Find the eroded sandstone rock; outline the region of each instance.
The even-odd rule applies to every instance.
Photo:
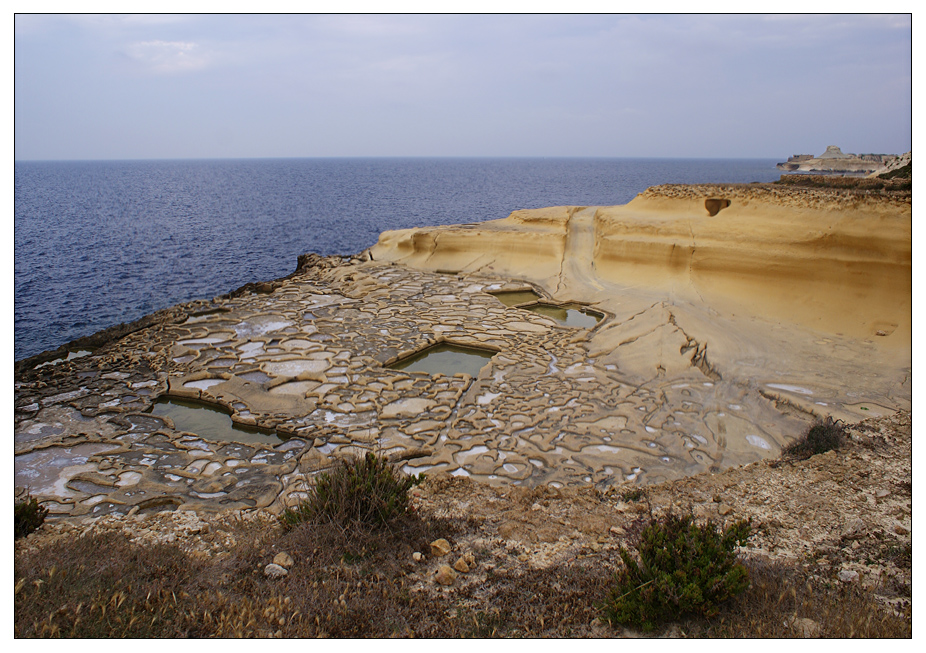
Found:
[[[567,207],[517,213],[505,222],[384,234],[371,259],[307,258],[295,274],[264,287],[176,307],[97,343],[98,349],[42,367],[18,365],[15,392],[15,484],[46,501],[53,515],[88,516],[267,508],[278,511],[307,497],[317,473],[331,467],[339,457],[377,450],[411,473],[462,475],[487,484],[552,488],[649,484],[773,458],[817,416],[854,421],[910,408],[910,205],[783,189],[672,186],[652,189],[625,207]],[[265,428],[233,443],[203,436],[147,411],[163,396],[194,398],[225,410],[234,424]],[[442,341],[497,351],[477,375],[409,373],[383,366]],[[525,308],[504,305],[493,293],[530,290],[545,300],[593,307],[606,317],[591,328],[571,328]],[[705,202],[711,199],[729,200],[712,218]]]

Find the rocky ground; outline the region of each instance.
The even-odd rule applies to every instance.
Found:
[[[188,303],[16,363],[14,408],[15,483],[17,496],[30,492],[52,511],[39,531],[16,543],[17,603],[40,611],[60,609],[51,587],[56,554],[83,569],[84,551],[121,534],[150,553],[163,542],[189,566],[220,570],[230,564],[231,593],[252,607],[288,592],[314,611],[332,600],[324,587],[329,567],[336,570],[334,601],[343,608],[344,560],[326,550],[325,533],[282,533],[279,512],[308,496],[314,476],[341,456],[375,449],[408,473],[426,473],[427,479],[412,491],[415,536],[388,535],[387,573],[369,561],[348,570],[357,588],[370,579],[358,577],[370,572],[376,579],[358,604],[357,616],[393,605],[409,593],[473,613],[477,634],[493,634],[482,608],[507,601],[513,608],[504,632],[513,636],[599,636],[631,633],[602,626],[591,604],[611,581],[620,549],[631,544],[647,520],[668,511],[728,523],[748,517],[755,532],[742,554],[773,577],[781,564],[829,590],[856,589],[903,610],[912,599],[912,448],[908,310],[909,197],[872,197],[811,189],[661,187],[638,198],[650,218],[661,224],[676,206],[704,207],[710,215],[676,220],[682,232],[665,236],[660,247],[691,240],[690,262],[694,261],[694,223],[707,231],[698,235],[698,253],[716,230],[726,234],[737,219],[752,230],[748,208],[763,201],[793,222],[792,210],[844,217],[858,203],[860,231],[839,232],[871,250],[871,214],[897,238],[883,238],[890,292],[872,294],[863,303],[843,285],[824,285],[818,299],[851,297],[846,306],[825,304],[838,333],[716,310],[699,295],[697,300],[645,284],[633,263],[633,288],[608,280],[594,230],[621,222],[621,207],[540,209],[533,232],[515,219],[493,231],[521,241],[536,231],[534,246],[551,249],[552,275],[527,272],[547,269],[532,260],[514,272],[495,270],[486,261],[499,254],[465,250],[477,259],[463,266],[445,251],[456,252],[452,236],[479,237],[471,224],[396,239],[396,252],[422,244],[423,269],[388,262],[383,247],[343,261],[341,258],[301,257],[297,271],[285,279],[251,285],[210,301]],[[354,630],[353,615],[310,625],[287,636],[448,635],[442,609],[398,614],[395,630]],[[802,460],[780,454],[814,420],[826,416],[850,422],[849,439],[840,449]],[[416,355],[441,344],[481,348],[490,359],[476,373],[398,369]],[[165,399],[198,400],[222,411],[223,436],[209,435],[199,426],[183,426]],[[774,312],[794,305],[791,281],[768,283],[753,295]],[[801,633],[851,637],[848,631],[802,621]],[[196,634],[203,605],[170,626]],[[555,316],[592,310],[600,321],[578,326]],[[534,616],[520,595],[540,591],[548,602]],[[196,635],[233,636],[251,627],[250,615],[233,628]],[[710,202],[721,202],[725,222],[712,232]],[[532,291],[536,302],[509,303],[504,293]],[[210,576],[207,585],[224,593],[225,571]],[[144,615],[149,609],[145,593],[132,605]],[[772,310],[769,293],[781,291],[781,306]],[[565,615],[557,602],[584,606]],[[864,322],[858,334],[847,331],[848,321]],[[741,242],[728,251],[749,260]],[[422,613],[429,617],[426,626],[411,631]],[[477,239],[483,245],[498,244],[492,235]]]
[[[801,460],[785,459],[768,460],[646,487],[639,495],[614,490],[494,487],[446,474],[433,476],[412,491],[414,510],[424,518],[453,520],[463,525],[445,544],[412,553],[405,569],[414,591],[428,595],[489,592],[499,578],[513,579],[533,569],[566,568],[577,561],[614,563],[617,548],[628,543],[649,515],[689,511],[699,518],[724,523],[743,518],[751,519],[756,532],[743,552],[750,559],[794,565],[829,583],[868,588],[885,605],[903,606],[911,603],[912,519],[911,414],[899,413],[891,417],[867,420],[849,429],[850,439],[840,449]],[[15,544],[19,555],[88,534],[118,530],[139,544],[176,543],[202,560],[235,554],[241,522],[263,524],[266,529],[279,529],[276,516],[266,511],[233,511],[200,515],[190,511],[166,511],[158,513],[50,520],[35,533]],[[283,574],[294,563],[287,552],[269,549],[255,571]],[[609,628],[593,621],[579,636],[637,635],[633,632]]]

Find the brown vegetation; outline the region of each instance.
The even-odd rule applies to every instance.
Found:
[[[206,559],[184,551],[178,544],[138,545],[114,530],[19,552],[15,567],[15,633],[17,637],[562,637],[643,636],[603,624],[598,606],[614,584],[618,555],[585,556],[539,569],[524,566],[520,573],[490,573],[485,583],[446,590],[423,591],[413,580],[413,552],[425,550],[435,537],[459,538],[475,525],[463,519],[424,519],[410,515],[377,532],[302,524],[288,531],[241,523],[233,552]],[[748,557],[744,559],[751,582],[747,592],[723,604],[715,617],[689,619],[657,630],[653,636],[724,637],[908,637],[912,634],[910,608],[894,614],[876,601],[872,593],[857,586],[822,580],[808,569]],[[288,551],[297,562],[281,580],[266,577],[262,567],[279,551]],[[489,551],[476,551],[477,558],[489,559]]]
[[[779,181],[773,183],[780,186],[815,188],[826,188],[869,193],[876,191],[880,193],[888,193],[900,195],[909,195],[912,190],[912,183],[910,175],[905,177],[900,175],[895,175],[888,177],[882,175],[874,178],[833,175],[793,174],[782,175]]]

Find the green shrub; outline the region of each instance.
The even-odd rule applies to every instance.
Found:
[[[39,528],[43,523],[48,513],[48,509],[40,505],[36,499],[28,494],[24,500],[14,504],[14,539],[25,537]]]
[[[749,584],[748,571],[736,560],[735,547],[744,545],[750,535],[751,522],[742,520],[719,532],[712,522],[699,527],[690,516],[671,515],[651,521],[642,531],[636,544],[636,556],[622,546],[619,553],[624,565],[617,577],[617,583],[601,607],[607,621],[641,628],[651,632],[658,624],[687,615],[712,616],[717,613],[719,604],[745,590]]]
[[[381,526],[406,514],[409,508],[408,491],[422,481],[422,477],[397,473],[387,461],[368,452],[364,457],[345,459],[332,471],[320,474],[310,498],[295,507],[286,509],[280,517],[285,528],[289,528],[306,521],[317,522],[336,522],[346,525]]]
[[[630,488],[632,489],[625,490],[620,496],[623,501],[628,503],[642,500],[646,498],[645,491],[641,488]]]
[[[883,179],[912,178],[912,160],[911,163],[906,164],[906,165],[888,172],[878,175],[878,178]]]
[[[804,459],[816,454],[822,453],[839,448],[846,434],[844,425],[839,421],[828,417],[824,420],[819,420],[809,427],[803,436],[783,449],[782,453],[786,455]]]

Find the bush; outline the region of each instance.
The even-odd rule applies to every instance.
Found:
[[[888,172],[883,173],[877,176],[881,179],[895,179],[899,178],[904,179],[912,179],[912,160],[911,163],[906,164],[906,165]]]
[[[645,491],[640,488],[632,488],[623,492],[620,496],[622,501],[630,503],[643,500],[646,498]]]
[[[38,529],[43,523],[48,513],[48,509],[40,505],[36,498],[28,494],[23,501],[15,503],[14,508],[14,539],[18,539],[26,536]]]
[[[834,421],[830,416],[823,420],[819,420],[814,423],[801,438],[784,448],[781,452],[786,455],[804,459],[816,454],[822,453],[839,448],[846,434],[844,425],[838,420]]]
[[[334,470],[320,475],[310,497],[298,506],[286,509],[281,517],[284,527],[291,528],[302,522],[337,522],[345,525],[382,526],[408,513],[408,491],[422,481],[422,477],[397,473],[387,461],[368,452],[364,457],[343,460]]]
[[[719,532],[711,521],[699,527],[690,516],[671,515],[651,521],[642,531],[636,544],[636,557],[622,546],[619,553],[624,565],[617,577],[617,583],[602,606],[606,621],[643,628],[651,632],[658,624],[690,614],[709,617],[717,613],[719,604],[744,591],[749,585],[748,571],[737,560],[733,549],[744,544],[750,535],[751,522],[742,520]]]

